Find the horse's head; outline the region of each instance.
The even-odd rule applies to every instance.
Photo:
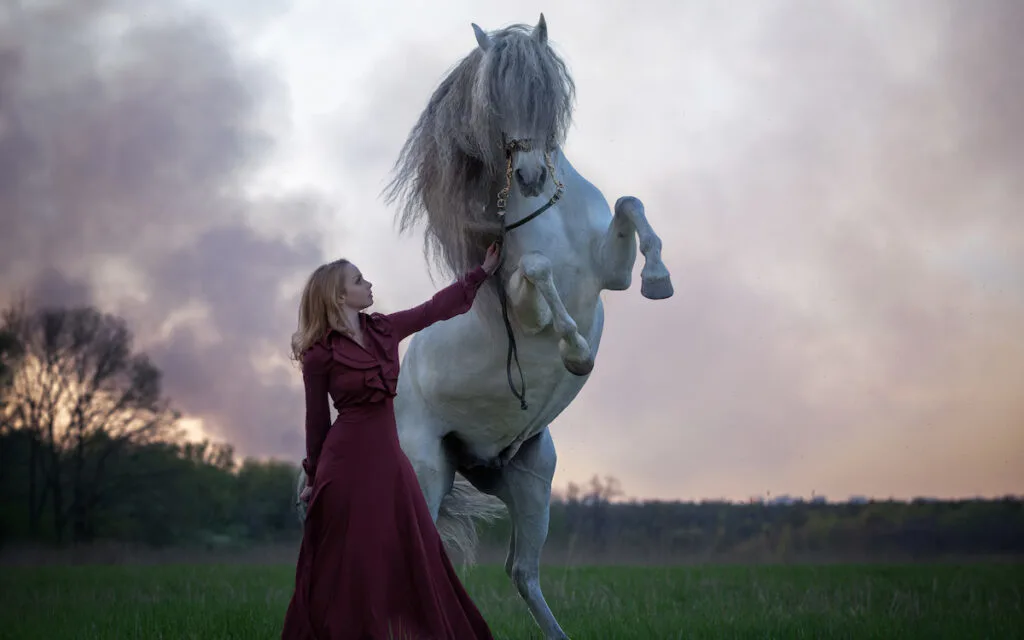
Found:
[[[500,169],[503,175],[510,165],[514,181],[523,195],[530,197],[539,195],[548,183],[553,152],[563,143],[572,113],[574,86],[564,63],[549,46],[546,22],[542,13],[537,26],[514,25],[489,34],[473,23],[477,43],[482,53],[474,87],[472,116],[480,150],[487,155],[490,166]]]
[[[558,195],[549,166],[558,167],[556,149],[562,144],[571,121],[575,87],[565,64],[548,44],[547,25],[542,15],[537,26],[514,25],[488,33],[474,25],[478,45],[453,67],[432,94],[430,100],[410,132],[395,168],[395,175],[387,189],[387,202],[401,201],[401,229],[407,229],[418,220],[424,220],[426,245],[452,274],[460,274],[480,263],[490,242],[502,229],[505,200],[513,188],[528,197],[549,189]]]

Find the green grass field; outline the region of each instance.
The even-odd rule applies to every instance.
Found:
[[[703,566],[660,568],[596,567],[546,567],[543,579],[549,602],[566,630],[574,639],[661,638],[980,638],[1003,639],[1024,637],[1024,565],[860,566]],[[67,638],[71,639],[190,638],[207,640],[276,638],[291,591],[291,566],[222,565],[116,566],[0,567],[0,637],[22,640]],[[499,567],[484,566],[467,573],[466,584],[499,638],[539,638],[527,611]]]

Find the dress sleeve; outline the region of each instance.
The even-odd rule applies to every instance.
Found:
[[[482,266],[478,266],[451,285],[437,292],[430,300],[413,308],[393,313],[385,316],[390,322],[397,342],[437,322],[448,319],[467,312],[471,307],[481,284],[487,279],[488,275]]]
[[[325,358],[322,350],[315,347],[303,354],[302,370],[305,398],[305,427],[306,457],[301,464],[307,476],[307,484],[312,485],[322,447],[330,426],[330,416],[328,386],[328,369],[329,359]]]

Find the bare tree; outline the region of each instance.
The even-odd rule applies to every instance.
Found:
[[[21,346],[15,335],[8,331],[0,330],[0,407],[4,406],[7,393],[11,384],[14,370],[17,368],[22,352]]]
[[[22,353],[21,345],[13,334],[7,331],[0,330],[0,486],[3,486],[6,471],[9,467],[5,446],[8,441],[7,436],[12,428],[7,416],[6,408],[13,380],[13,374],[18,368]]]
[[[123,320],[92,308],[46,309],[32,313],[22,304],[5,312],[2,328],[15,337],[24,350],[24,356],[14,373],[5,414],[12,428],[25,430],[34,436],[29,468],[30,529],[37,534],[43,509],[48,501],[52,508],[54,531],[60,541],[70,520],[75,540],[89,539],[93,530],[92,513],[108,491],[117,489],[107,484],[105,472],[108,462],[129,443],[143,443],[170,436],[177,420],[161,393],[160,374],[144,354],[132,353],[132,336]]]

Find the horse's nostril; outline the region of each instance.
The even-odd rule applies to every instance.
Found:
[[[524,186],[535,186],[544,183],[547,178],[547,169],[542,167],[538,170],[524,173],[520,168],[515,171],[515,176],[518,182]]]

